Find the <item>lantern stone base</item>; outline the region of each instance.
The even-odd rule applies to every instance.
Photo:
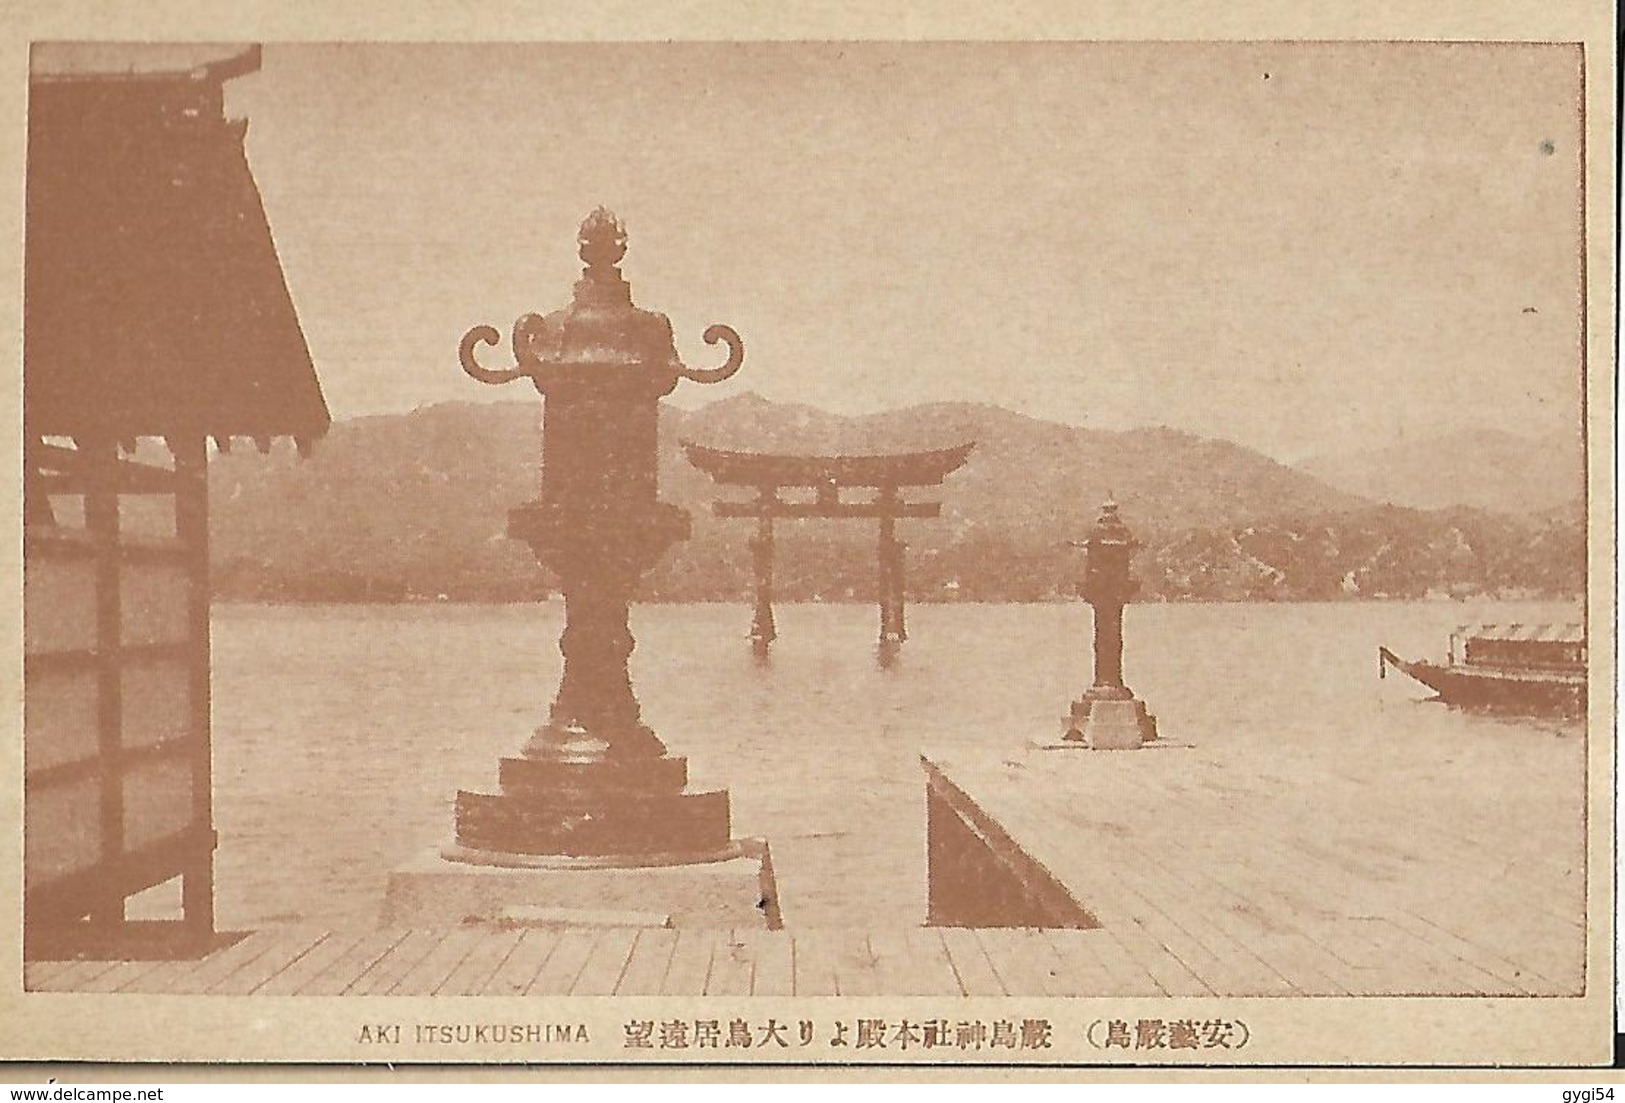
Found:
[[[383,926],[454,926],[472,922],[504,927],[555,926],[779,927],[781,923],[771,859],[765,839],[734,840],[711,854],[646,855],[637,859],[575,858],[473,851],[454,845],[425,854],[390,874],[381,916]]]
[[[684,758],[661,755],[576,761],[552,756],[504,758],[499,766],[499,794],[458,791],[455,808],[457,845],[472,851],[568,858],[611,859],[633,864],[652,864],[634,856],[717,853],[730,844],[730,812],[728,791],[686,792],[687,770]]]
[[[1091,749],[1102,750],[1136,749],[1158,739],[1155,717],[1149,714],[1145,703],[1131,695],[1123,698],[1086,696],[1073,702],[1062,742],[1081,744]]]

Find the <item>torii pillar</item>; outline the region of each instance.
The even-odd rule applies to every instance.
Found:
[[[772,603],[773,599],[774,545],[774,512],[771,507],[777,500],[776,489],[763,488],[760,500],[761,508],[757,515],[757,532],[750,542],[754,581],[754,610],[750,638],[754,651],[765,655],[777,635]]]
[[[899,644],[907,639],[904,613],[905,597],[904,569],[906,544],[896,536],[895,525],[899,499],[897,486],[886,485],[881,487],[878,495],[879,515],[877,557],[878,568],[879,642],[882,647]]]

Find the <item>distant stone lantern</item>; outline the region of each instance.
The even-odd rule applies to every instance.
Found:
[[[713,384],[733,376],[743,360],[742,340],[732,328],[715,324],[703,333],[707,344],[726,343],[729,359],[716,370],[691,370],[678,358],[668,317],[635,307],[618,266],[626,250],[626,231],[617,217],[600,207],[580,225],[579,254],[586,266],[569,305],[545,316],[525,314],[513,325],[514,368],[492,371],[476,364],[475,347],[500,341],[494,327],[476,326],[461,340],[460,359],[466,374],[491,385],[528,377],[545,400],[540,498],[510,511],[509,535],[528,544],[540,563],[554,572],[566,603],[562,678],[546,719],[518,756],[501,759],[498,794],[459,791],[456,800],[456,844],[445,856],[475,863],[502,864],[505,856],[547,855],[586,859],[704,860],[726,850],[731,839],[728,792],[688,793],[686,759],[668,755],[664,744],[642,720],[627,668],[634,641],[628,626],[629,604],[638,581],[674,543],[689,537],[689,514],[658,499],[658,403],[684,379]]]
[[[1093,685],[1073,704],[1065,723],[1064,740],[1097,749],[1132,749],[1157,738],[1156,722],[1145,706],[1125,684],[1123,676],[1123,610],[1139,589],[1131,575],[1131,556],[1139,546],[1120,516],[1117,503],[1108,497],[1089,537],[1080,544],[1086,551],[1085,571],[1080,593],[1093,608]]]

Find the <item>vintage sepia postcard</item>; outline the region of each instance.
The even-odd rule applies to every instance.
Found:
[[[1122,5],[978,15],[944,6],[770,14],[738,4],[540,15],[444,4],[394,24],[302,8],[92,8],[13,17],[6,49],[16,345],[17,719],[2,755],[0,1057],[12,1061],[483,1064],[609,1068],[994,1070],[1608,1065],[1615,1024],[1615,61],[1611,6],[1468,3],[1307,15],[1302,6]]]

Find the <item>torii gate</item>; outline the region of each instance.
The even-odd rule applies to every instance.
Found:
[[[755,487],[758,496],[752,501],[719,500],[712,506],[717,517],[756,517],[758,530],[751,542],[755,596],[755,606],[750,638],[758,651],[764,651],[776,637],[772,600],[775,518],[874,518],[878,520],[879,639],[882,645],[897,644],[907,638],[904,613],[904,543],[895,536],[897,518],[933,518],[940,515],[940,502],[905,502],[900,488],[941,484],[945,476],[963,466],[975,442],[938,450],[885,455],[804,456],[727,451],[685,442],[683,446],[690,461],[720,485]],[[813,489],[813,501],[786,500],[779,493],[787,489]],[[874,496],[857,500],[841,498],[843,491],[872,490]]]

